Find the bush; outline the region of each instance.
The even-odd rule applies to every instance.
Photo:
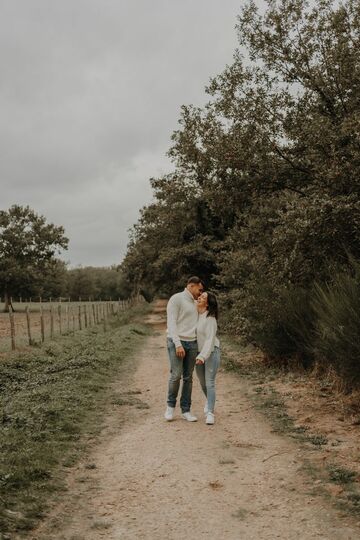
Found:
[[[266,282],[259,283],[255,281],[241,291],[231,295],[232,301],[228,299],[225,320],[226,330],[235,333],[246,341],[252,343],[261,349],[271,358],[285,359],[296,356],[305,367],[312,361],[312,343],[314,328],[314,314],[310,304],[311,293],[302,289],[291,287],[278,290]]]
[[[309,290],[288,285],[280,289],[258,278],[254,279],[243,288],[222,296],[222,326],[227,331],[260,348],[270,358],[281,362],[296,358],[307,368],[316,360],[324,367],[332,367],[342,379],[345,389],[350,390],[360,387],[360,263],[351,260],[350,269],[337,271],[329,284],[316,283]]]
[[[360,264],[353,262],[351,272],[340,272],[335,275],[331,283],[324,286],[316,284],[312,305],[316,318],[314,349],[316,356],[321,362],[334,367],[336,371],[343,379],[348,390],[360,385]]]

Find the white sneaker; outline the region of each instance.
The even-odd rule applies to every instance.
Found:
[[[206,418],[206,424],[209,425],[213,425],[215,422],[214,414],[210,412],[208,412]]]
[[[184,412],[186,413],[182,413],[182,418],[190,422],[194,422],[197,421],[197,417],[193,416],[190,412]]]
[[[204,408],[204,412],[205,416],[207,415],[209,411],[208,406],[208,402],[206,401]]]
[[[167,421],[172,421],[174,417],[174,414],[175,408],[169,406],[168,405],[164,416]]]

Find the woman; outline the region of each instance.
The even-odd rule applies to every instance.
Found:
[[[199,316],[197,327],[197,340],[199,351],[196,360],[196,372],[200,382],[203,391],[207,399],[204,410],[206,417],[206,424],[212,425],[215,421],[214,413],[215,399],[215,379],[220,363],[220,354],[219,341],[216,336],[217,330],[218,306],[216,296],[210,292],[203,292],[197,300]]]

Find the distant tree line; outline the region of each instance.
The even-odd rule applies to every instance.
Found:
[[[83,267],[68,270],[66,263],[60,260],[57,256],[61,249],[66,249],[68,244],[63,227],[47,223],[45,218],[37,214],[29,207],[14,205],[10,209],[0,211],[0,295],[5,303],[5,312],[9,309],[11,298],[18,300],[21,296],[25,300],[31,298],[35,300],[40,297],[45,300],[60,298],[70,298],[74,300],[124,299],[129,296],[131,289],[123,272],[117,267]]]
[[[72,269],[67,270],[65,280],[62,296],[69,297],[76,300],[81,297],[84,300],[90,299],[94,300],[125,299],[129,297],[131,291],[131,287],[127,282],[123,273],[117,266],[105,267],[93,267],[89,266]]]
[[[237,28],[240,47],[233,60],[205,89],[210,99],[204,107],[182,106],[178,129],[174,132],[169,153],[175,166],[174,172],[151,180],[155,201],[142,209],[138,223],[134,226],[122,270],[135,287],[146,290],[149,296],[160,293],[170,294],[182,286],[187,275],[198,274],[221,293],[224,320],[231,331],[260,347],[271,358],[301,360],[305,366],[317,361],[332,367],[341,375],[349,388],[360,383],[360,274],[358,262],[360,255],[360,4],[357,0],[320,0],[314,4],[303,0],[279,0],[270,2],[262,15],[253,1],[247,2],[238,19]]]

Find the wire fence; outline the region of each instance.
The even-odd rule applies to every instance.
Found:
[[[48,339],[52,339],[57,335],[68,335],[84,329],[102,324],[105,330],[110,319],[125,311],[134,305],[143,301],[143,297],[139,295],[126,300],[108,301],[50,302],[13,302],[8,313],[0,312],[0,353],[22,349],[42,343]]]

